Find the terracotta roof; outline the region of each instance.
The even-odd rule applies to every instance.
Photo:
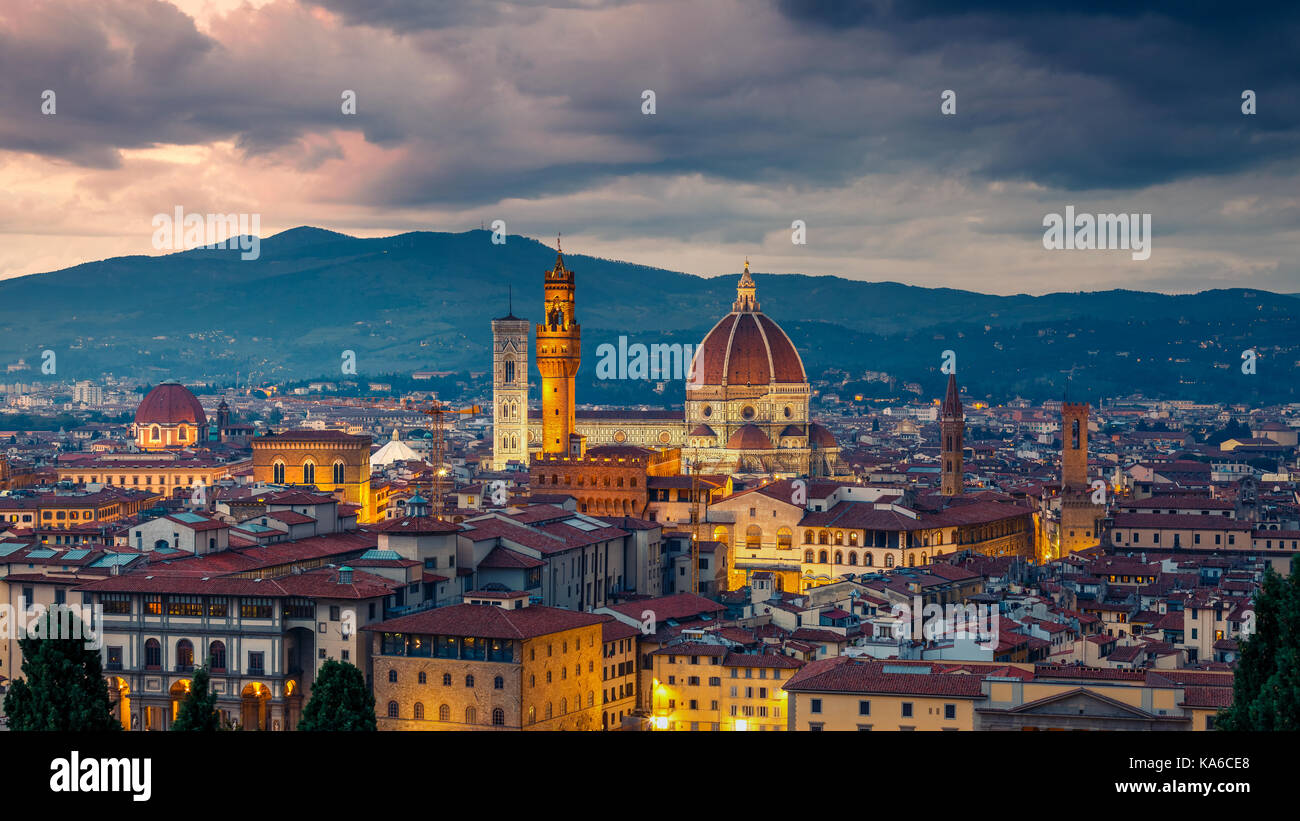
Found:
[[[545,562],[501,546],[496,546],[479,562],[478,569],[527,569],[545,566]]]
[[[981,686],[982,675],[938,674],[921,666],[910,672],[894,672],[896,667],[887,662],[840,656],[809,663],[782,686],[787,691],[815,693],[863,693],[931,695],[935,696],[978,699],[983,697]]]
[[[195,396],[185,387],[176,383],[164,383],[156,386],[146,395],[137,408],[134,419],[136,424],[149,424],[172,425],[184,422],[196,425],[206,425],[207,418],[201,404]]]
[[[460,604],[420,612],[363,627],[367,630],[435,635],[453,635],[486,638],[525,639],[602,623],[608,617],[538,605],[511,610],[489,605]]]
[[[366,529],[396,535],[408,534],[421,535],[458,532],[462,529],[460,525],[427,516],[407,516],[382,521],[377,523],[365,525]]]

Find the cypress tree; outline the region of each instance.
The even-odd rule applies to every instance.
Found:
[[[1219,713],[1215,725],[1217,729],[1242,731],[1263,730],[1300,730],[1300,640],[1300,557],[1292,560],[1291,573],[1286,579],[1268,567],[1255,603],[1252,633],[1241,643],[1241,654],[1234,674],[1234,700],[1232,705]]]
[[[312,688],[311,697],[305,708],[297,729],[301,731],[376,731],[377,727],[374,709],[374,699],[366,684],[361,670],[349,663],[329,659],[323,664]]]
[[[30,635],[18,641],[23,656],[22,677],[13,682],[4,700],[4,708],[11,731],[103,732],[121,730],[120,722],[112,715],[107,684],[103,674],[99,650],[86,647],[86,640],[61,636],[65,625],[74,636],[79,620],[73,613],[66,624],[47,610],[32,623]]]

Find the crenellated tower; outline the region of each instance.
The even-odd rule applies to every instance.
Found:
[[[954,374],[949,374],[946,394],[941,411],[941,428],[942,496],[957,496],[963,492],[964,475],[963,454],[964,415]]]
[[[548,455],[562,455],[569,452],[571,436],[575,435],[575,378],[580,362],[580,327],[575,316],[575,285],[573,272],[566,269],[557,238],[557,259],[553,269],[544,274],[544,321],[536,326],[536,359],[541,378],[542,406],[542,453]]]
[[[1098,520],[1105,516],[1106,506],[1094,504],[1088,472],[1088,431],[1090,407],[1087,403],[1072,403],[1067,401],[1062,404],[1062,445],[1059,531],[1057,539],[1061,556],[1097,545],[1099,541]]]

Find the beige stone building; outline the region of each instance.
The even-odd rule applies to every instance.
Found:
[[[465,599],[494,603],[462,604],[422,611],[368,626],[373,653],[372,678],[380,730],[599,730],[606,719],[601,695],[605,687],[606,646],[602,625],[610,617],[529,604],[527,596],[489,598],[471,592]]]

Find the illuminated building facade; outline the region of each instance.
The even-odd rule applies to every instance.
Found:
[[[342,501],[359,506],[358,521],[362,523],[376,522],[385,517],[387,485],[375,490],[371,485],[370,436],[357,436],[330,430],[290,430],[257,438],[252,441],[254,481],[267,484],[309,486],[334,495]]]

